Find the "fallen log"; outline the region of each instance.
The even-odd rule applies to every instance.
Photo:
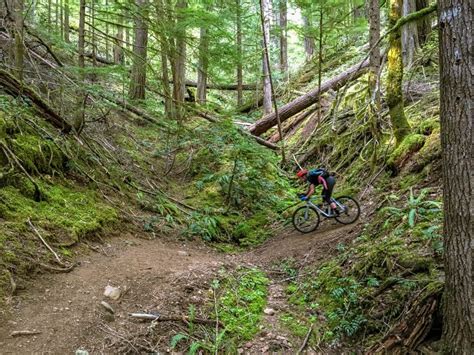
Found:
[[[366,72],[369,66],[369,60],[366,59],[351,67],[342,73],[322,84],[320,90],[317,88],[285,105],[279,109],[279,114],[281,122],[285,121],[296,114],[316,103],[320,94],[332,89],[333,90],[337,90],[339,89],[349,82],[358,78]],[[254,135],[258,136],[262,134],[272,127],[277,124],[276,116],[274,112],[265,116],[260,120],[256,122],[249,128],[249,132]]]
[[[33,89],[26,85],[21,83],[14,77],[6,71],[0,69],[0,85],[7,93],[16,97],[19,96],[25,97],[29,99],[29,103],[49,122],[55,127],[68,134],[71,131],[72,127],[67,121],[53,110]]]

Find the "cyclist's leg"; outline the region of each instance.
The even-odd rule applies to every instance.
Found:
[[[333,176],[329,176],[326,180],[328,189],[323,189],[322,195],[325,202],[330,206],[333,211],[333,214],[337,213],[336,203],[332,202],[331,203],[331,198],[334,186],[335,186],[336,180]]]

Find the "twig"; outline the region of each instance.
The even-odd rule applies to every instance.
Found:
[[[302,353],[302,352],[305,348],[308,342],[310,336],[312,332],[314,325],[314,323],[313,323],[308,331],[304,340],[301,346],[297,352],[296,354],[298,355]]]
[[[41,334],[41,332],[39,331],[33,330],[31,331],[27,330],[24,330],[20,331],[14,331],[11,333],[10,334],[11,337],[25,336]]]
[[[61,260],[57,254],[47,243],[40,234],[39,232],[32,223],[30,219],[28,218],[27,222],[41,241],[51,252],[55,257],[57,261],[60,265],[64,265]]]
[[[207,319],[194,318],[191,320],[188,316],[176,317],[165,317],[158,314],[146,313],[129,313],[129,316],[133,318],[160,322],[173,321],[188,323],[192,321],[194,323],[208,325],[215,325],[223,327],[223,324],[217,320]]]

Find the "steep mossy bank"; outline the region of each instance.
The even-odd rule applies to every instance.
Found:
[[[62,151],[61,146],[42,125],[42,120],[26,111],[19,105],[17,109],[12,105],[16,104],[7,97],[3,96],[0,114],[0,160],[2,164],[0,175],[0,266],[0,293],[2,297],[23,286],[23,280],[35,273],[39,266],[47,264],[52,256],[39,239],[37,232],[67,260],[73,255],[69,248],[80,240],[97,233],[119,221],[117,210],[102,199],[93,186],[82,183],[74,179],[73,170],[69,164],[73,164]],[[37,229],[36,233],[31,226]]]

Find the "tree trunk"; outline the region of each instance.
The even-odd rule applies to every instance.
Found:
[[[389,34],[388,70],[387,80],[386,99],[388,105],[392,128],[396,141],[397,146],[410,131],[410,127],[406,118],[404,110],[403,95],[402,90],[403,72],[402,48],[400,31],[399,29]],[[402,5],[402,0],[390,0],[389,28],[393,27],[401,17]]]
[[[48,32],[52,31],[51,30],[51,25],[52,19],[51,21],[52,4],[52,0],[48,0],[47,5],[47,24]]]
[[[134,30],[135,35],[133,53],[133,63],[131,71],[129,97],[132,100],[145,100],[146,73],[147,59],[148,26],[146,18],[147,10],[147,0],[135,0],[137,11]]]
[[[401,30],[402,34],[402,50],[404,65],[409,67],[413,64],[415,52],[419,47],[418,32],[418,28],[416,22],[411,22],[403,26]],[[403,5],[402,16],[406,16],[411,13],[416,12],[416,5],[415,0],[403,0]]]
[[[86,0],[80,0],[79,19],[78,43],[78,65],[80,69],[80,74],[82,81],[84,78],[85,55],[85,16]]]
[[[365,60],[351,67],[344,72],[333,78],[321,84],[321,90],[315,89],[285,105],[279,109],[279,114],[281,122],[283,122],[294,115],[303,110],[316,103],[319,96],[319,92],[323,93],[331,89],[333,90],[337,90],[349,82],[358,78],[364,74],[369,66],[369,60]],[[271,113],[249,127],[249,132],[258,136],[265,132],[272,127],[277,124],[276,116],[275,113]]]
[[[119,24],[117,27],[117,33],[114,40],[113,54],[114,58],[114,63],[118,65],[119,64],[124,64],[124,60],[123,47],[127,44],[124,44],[124,34],[123,25],[124,19],[122,14],[119,15],[119,21],[118,19]]]
[[[67,43],[71,42],[70,41],[69,30],[70,32],[69,26],[70,28],[69,21],[69,15],[70,11],[69,4],[69,0],[64,0],[64,31],[64,41]]]
[[[242,54],[243,56],[242,37],[242,10],[240,0],[236,0],[236,35],[237,57],[237,68],[236,72],[237,82],[237,105],[240,106],[243,104],[243,94],[242,89],[243,81]]]
[[[443,308],[443,339],[445,346],[445,353],[454,354],[471,354],[473,349],[474,328],[473,263],[473,228],[474,222],[473,197],[473,150],[474,84],[472,68],[473,18],[472,2],[461,0],[439,0],[440,77],[440,101],[441,137],[443,166],[444,204],[445,268],[446,276],[445,280]]]
[[[205,27],[201,27],[200,32],[199,55],[198,71],[197,92],[197,102],[200,104],[206,104],[207,85],[207,81],[208,61],[209,37],[207,31],[209,30]]]
[[[282,76],[285,81],[289,81],[288,72],[288,55],[287,32],[287,0],[280,0],[279,5],[279,12],[280,18],[279,22],[280,26],[280,69]]]
[[[15,42],[15,72],[16,76],[20,82],[23,80],[24,51],[23,34],[23,28],[24,30],[23,21],[23,9],[24,7],[23,0],[14,0],[13,10],[15,25],[14,24]]]
[[[176,117],[179,121],[183,119],[184,115],[184,105],[186,89],[185,86],[185,76],[186,70],[185,66],[186,60],[186,44],[185,39],[186,31],[184,28],[184,15],[183,10],[185,10],[187,6],[187,0],[178,0],[176,5],[177,15],[176,26],[177,24],[176,44],[175,53],[172,67],[174,68],[173,73],[173,94],[176,110]]]
[[[314,53],[315,47],[315,42],[314,38],[312,34],[312,29],[311,22],[308,16],[303,16],[304,24],[304,45],[306,57],[306,60],[309,61],[312,57]]]
[[[263,77],[263,95],[264,99],[263,104],[264,116],[272,112],[272,99],[270,77],[268,64],[263,53],[262,57]],[[262,15],[264,20],[264,25],[262,31],[264,38],[262,41],[262,47],[264,47],[263,42],[270,43],[270,20],[271,16],[270,9],[269,0],[262,0],[262,7],[263,11]]]
[[[369,47],[371,50],[369,60],[370,61],[369,78],[370,91],[373,92],[375,89],[377,74],[379,70],[381,62],[380,47],[378,43],[380,38],[380,9],[379,0],[369,0],[368,3],[369,31]]]
[[[110,23],[106,22],[105,25],[105,30],[106,38],[104,39],[105,41],[105,59],[108,60],[109,60],[110,56],[109,49],[109,24]],[[108,0],[105,0],[105,8],[108,9],[109,7],[109,5]],[[106,19],[108,22],[108,13],[103,14],[106,18]]]
[[[432,30],[431,20],[431,16],[427,16],[421,19],[420,19],[418,23],[417,22],[418,39],[420,47],[421,46],[426,42],[428,37]],[[418,11],[428,7],[429,5],[429,0],[416,0],[416,11]]]

